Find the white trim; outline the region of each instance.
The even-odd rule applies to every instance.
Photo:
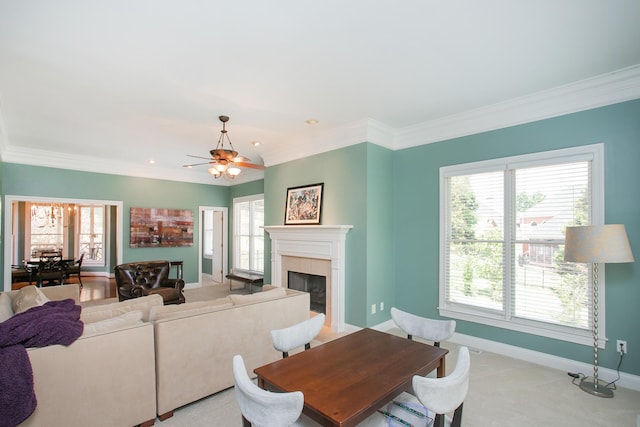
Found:
[[[455,344],[461,345],[510,357],[546,367],[560,370],[565,372],[582,373],[588,376],[593,376],[593,365],[588,363],[581,362],[565,358],[494,341],[463,334],[455,333],[449,341]],[[619,386],[633,390],[640,391],[640,376],[626,373],[620,371],[620,380],[615,383]],[[616,370],[599,366],[599,378],[607,382],[615,380],[617,376]],[[568,381],[572,378],[567,377]]]
[[[4,246],[5,250],[4,255],[4,291],[10,291],[12,286],[11,279],[11,265],[13,231],[12,223],[13,217],[13,202],[23,201],[28,202],[43,202],[66,203],[93,204],[98,204],[112,206],[116,206],[116,264],[121,264],[123,253],[123,201],[118,201],[100,200],[73,198],[62,198],[33,196],[5,195],[4,200],[5,215],[4,230]],[[105,266],[110,264],[109,252],[105,251],[104,255],[105,259]]]
[[[457,114],[439,118],[416,125],[403,128],[397,131],[393,149],[396,150],[476,134],[556,117],[640,98],[640,64],[630,67],[568,84],[558,87]]]
[[[433,118],[417,124],[401,128],[395,128],[371,118],[365,118],[324,130],[310,133],[291,144],[262,153],[265,166],[271,166],[369,141],[395,151],[426,144],[509,127],[551,118],[632,100],[640,98],[640,64],[597,76],[513,99],[444,117]],[[233,180],[212,180],[209,174],[190,169],[160,167],[104,158],[97,160],[95,156],[86,156],[13,146],[9,142],[0,103],[0,156],[4,162],[100,173],[226,186],[263,179],[264,171],[246,169]]]
[[[198,206],[198,236],[199,234],[198,243],[198,283],[200,286],[203,282],[205,274],[202,271],[202,257],[212,259],[212,255],[206,256],[203,255],[203,227],[202,220],[203,212],[208,211],[216,212],[217,211],[221,212],[225,221],[223,228],[223,234],[222,238],[223,244],[223,254],[222,265],[223,269],[222,274],[222,280],[226,276],[228,269],[228,208],[226,207],[202,206]]]
[[[448,341],[454,344],[466,346],[472,349],[489,352],[524,361],[564,372],[582,373],[588,376],[593,375],[593,365],[586,363],[524,348],[463,334],[459,333],[455,333]],[[616,382],[617,386],[623,387],[631,390],[640,391],[640,376],[622,372],[620,372],[620,380]],[[617,374],[616,370],[599,366],[599,378],[605,381],[612,381],[617,378]],[[370,328],[381,331],[386,332],[398,327],[391,319]],[[568,376],[567,381],[572,380]]]
[[[239,249],[240,246],[237,241],[239,232],[238,231],[239,222],[238,218],[239,212],[237,205],[243,203],[248,203],[252,206],[252,202],[263,200],[263,210],[264,208],[264,193],[257,194],[246,196],[236,197],[232,199],[233,213],[233,231],[232,235],[233,243],[232,268],[233,271],[240,271],[249,273],[262,274],[265,272],[263,271],[252,269],[242,269],[238,267]],[[253,234],[253,224],[250,224],[250,247],[249,252],[252,253],[251,246],[253,245],[252,240],[256,235]],[[250,212],[250,222],[253,222],[253,208],[251,207]],[[268,260],[263,260],[263,268],[267,261]],[[251,256],[249,253],[249,262],[251,265]]]
[[[448,212],[446,208],[450,197],[446,183],[446,177],[501,170],[533,165],[556,164],[564,162],[591,160],[592,210],[592,224],[604,224],[604,143],[588,145],[568,148],[461,164],[441,167],[439,173],[440,203],[439,246],[440,251],[439,264],[439,315],[506,329],[518,331],[584,345],[593,345],[592,332],[543,322],[526,321],[518,319],[512,320],[509,313],[510,303],[511,284],[507,287],[508,293],[505,297],[504,304],[507,309],[506,313],[498,314],[460,304],[446,302],[446,251]],[[600,266],[602,272],[599,282],[599,333],[598,346],[603,349],[606,345],[605,284],[604,265]],[[505,206],[509,201],[509,188],[505,185]],[[505,230],[504,238],[505,242],[510,241],[509,230]],[[505,209],[505,218],[509,218],[509,204]],[[513,265],[507,257],[508,265]]]
[[[269,234],[271,242],[271,281],[274,286],[286,287],[286,282],[283,276],[282,258],[288,256],[327,260],[331,261],[331,286],[328,304],[328,313],[327,320],[333,331],[340,332],[345,331],[345,309],[346,235],[353,226],[349,225],[290,225],[288,226],[265,226],[264,228]]]

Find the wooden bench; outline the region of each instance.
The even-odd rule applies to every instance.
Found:
[[[248,284],[249,289],[249,293],[253,293],[253,286],[263,287],[263,275],[246,273],[242,272],[233,272],[226,275],[229,280],[230,291],[232,288],[232,282],[233,280],[244,283],[245,288]]]

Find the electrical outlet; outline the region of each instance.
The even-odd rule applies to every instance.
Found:
[[[371,314],[376,314],[376,304],[374,304],[376,303],[372,304],[371,309]]]
[[[622,340],[617,340],[616,349],[617,352],[619,353],[626,354],[628,353],[627,342]]]
[[[380,302],[380,306],[379,307],[380,311],[384,311],[384,302]]]

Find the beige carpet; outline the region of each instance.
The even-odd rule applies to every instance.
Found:
[[[573,385],[566,373],[487,352],[471,353],[471,372],[469,392],[464,405],[462,426],[467,427],[620,427],[639,427],[640,405],[640,392],[618,388],[613,399],[604,399],[588,395]],[[238,427],[242,425],[239,411],[232,388],[176,410],[173,418],[155,424],[164,427],[192,427],[205,426]],[[457,346],[443,342],[443,346],[452,350],[451,360],[456,360]],[[449,366],[455,365],[450,361]]]
[[[640,392],[618,388],[613,399],[604,399],[588,395],[573,384],[570,377],[564,372],[488,352],[472,352],[470,386],[463,413],[463,427],[580,427],[584,426],[611,427],[640,427]],[[241,418],[232,388],[177,409],[173,417],[163,422],[156,420],[156,426],[167,427],[230,427],[241,426]],[[223,297],[230,293],[227,283],[184,290],[186,299],[192,302]],[[338,336],[325,327],[312,346],[317,346]],[[451,370],[457,357],[457,346],[444,342],[442,346],[451,350],[447,365]],[[232,293],[248,293],[246,289],[236,286]],[[402,335],[400,329],[391,329],[390,333]]]
[[[579,427],[587,426],[608,427],[640,427],[640,392],[618,388],[613,399],[605,399],[588,395],[573,384],[570,377],[564,372],[488,352],[471,352],[471,371],[469,391],[464,405],[462,426],[467,427]],[[232,388],[176,410],[174,417],[163,422],[157,421],[156,425],[164,427],[194,427],[205,426],[238,427],[242,425],[239,409]],[[452,369],[455,364],[458,346],[443,341],[442,346],[452,351],[448,356],[448,369]],[[398,328],[387,332],[402,335]],[[325,331],[330,340],[336,336]],[[322,345],[318,342],[312,345]]]

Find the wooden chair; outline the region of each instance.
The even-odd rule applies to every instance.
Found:
[[[271,331],[273,344],[275,349],[283,353],[283,358],[288,357],[288,352],[304,345],[306,350],[310,349],[310,341],[317,336],[325,322],[325,315],[321,313],[307,320],[287,328]]]
[[[37,287],[41,287],[47,285],[64,285],[65,271],[60,252],[43,252],[40,257],[40,260],[37,267],[36,278]]]
[[[73,275],[77,275],[81,290],[83,288],[83,284],[81,278],[81,268],[83,260],[85,254],[83,252],[79,259],[73,262],[66,265],[65,268],[65,278],[67,279]]]

